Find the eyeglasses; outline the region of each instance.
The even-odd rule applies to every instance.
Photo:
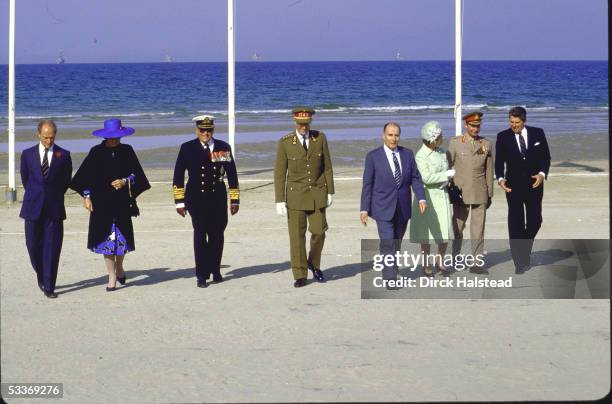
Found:
[[[210,132],[211,134],[214,130],[214,128],[198,128],[198,131],[201,133]]]

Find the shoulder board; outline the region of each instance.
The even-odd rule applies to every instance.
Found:
[[[289,139],[295,135],[295,132],[292,132],[282,137],[281,140],[285,140]]]

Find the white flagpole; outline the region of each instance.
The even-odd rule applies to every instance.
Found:
[[[9,40],[8,93],[8,168],[9,174],[8,183],[8,187],[5,191],[5,199],[9,202],[16,201],[15,165],[15,54],[14,50],[15,46],[15,0],[10,0],[9,5]]]
[[[462,0],[455,0],[455,122],[456,124],[455,135],[458,136],[462,134],[462,68]]]
[[[229,143],[233,151],[235,158],[236,152],[234,139],[235,137],[235,45],[234,22],[234,0],[228,0],[228,135]]]

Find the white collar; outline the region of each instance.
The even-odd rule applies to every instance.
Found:
[[[385,153],[389,154],[393,153],[397,153],[399,152],[399,148],[397,147],[393,150],[389,148],[386,144],[383,144],[383,145],[385,152]]]
[[[214,138],[210,137],[212,138],[208,141],[208,147],[211,148],[214,146]],[[200,140],[200,143],[203,147],[207,145],[206,144]]]
[[[520,133],[520,135],[524,136],[523,137],[527,136],[527,130],[525,126],[524,126]],[[518,133],[514,133],[516,137],[517,134]]]
[[[309,138],[309,134],[306,136],[301,135],[298,129],[296,129],[295,132],[298,137],[300,140],[300,141],[305,138],[303,137]]]
[[[39,142],[39,153],[42,154],[44,152],[45,148],[42,144],[42,143]],[[49,149],[49,151],[53,151],[54,147],[54,145],[52,145]]]

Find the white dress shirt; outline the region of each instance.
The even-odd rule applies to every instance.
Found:
[[[397,147],[393,150],[388,147],[389,146],[383,145],[383,148],[385,152],[388,161],[391,168],[392,173],[395,174],[395,165],[393,161],[393,154],[396,154],[396,156],[400,169],[400,173],[403,173],[402,168],[401,161]]]
[[[39,157],[41,165],[42,167],[42,164],[44,156],[44,152],[45,148],[42,144],[43,143],[39,143]],[[54,147],[53,145],[48,149],[47,154],[47,156],[49,165],[49,169],[51,167],[51,163],[53,155],[53,151]]]
[[[211,136],[211,138],[208,142],[208,149],[209,147],[211,154],[214,150],[214,140]],[[205,143],[200,141],[201,144],[204,149],[206,146],[206,144]]]
[[[298,129],[297,128],[295,132],[299,140],[301,145],[303,146],[304,141],[306,141],[306,145],[308,148],[309,144],[309,137],[308,135],[304,136],[301,135]]]
[[[525,150],[527,150],[528,145],[527,130],[524,126],[520,134],[514,134],[516,143],[519,148],[519,151],[521,148],[520,143],[519,136],[522,136],[525,142]]]

